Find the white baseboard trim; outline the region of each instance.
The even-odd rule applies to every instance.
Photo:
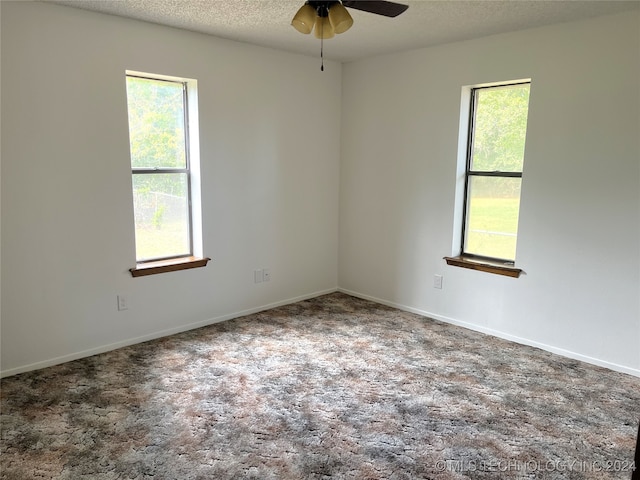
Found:
[[[99,354],[136,344],[176,334],[233,319],[301,301],[336,292],[338,288],[332,288],[307,294],[252,308],[215,317],[209,319],[155,332],[141,336],[66,355],[18,367],[0,371],[0,378],[8,377],[14,375],[48,367]]]
[[[640,369],[636,369],[591,357],[567,350],[509,334],[504,332],[476,325],[429,312],[397,303],[389,301],[339,287],[337,290],[342,293],[367,300],[384,305],[444,322],[517,343],[537,348],[569,358],[609,369],[615,371],[638,377],[640,377]]]

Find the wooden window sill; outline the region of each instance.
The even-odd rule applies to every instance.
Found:
[[[506,265],[500,262],[483,259],[479,259],[463,256],[458,256],[456,257],[444,257],[448,265],[481,271],[494,274],[518,278],[522,272],[521,269]]]
[[[136,267],[129,269],[133,277],[137,277],[189,269],[201,267],[205,267],[211,259],[206,257],[203,258],[191,256],[189,257],[178,258],[137,264]]]

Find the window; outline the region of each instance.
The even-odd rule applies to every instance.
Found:
[[[466,164],[464,179],[464,192],[461,247],[459,259],[490,263],[508,267],[515,264],[520,200],[528,110],[530,82],[517,83],[470,88],[469,124],[467,135]]]
[[[195,142],[189,127],[196,116],[190,110],[189,96],[195,85],[195,81],[142,74],[127,73],[126,79],[134,210],[136,257],[137,267],[130,271],[136,276],[160,272],[148,269],[161,264],[167,272],[167,265],[180,265],[180,269],[193,267],[192,261],[198,260],[194,255],[194,250],[200,250],[194,241],[194,233],[199,222],[194,214],[194,206],[199,207],[199,201],[194,201],[194,190],[199,193],[197,176],[194,172],[194,157],[191,150]]]

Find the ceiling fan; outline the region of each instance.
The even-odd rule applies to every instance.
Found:
[[[353,24],[353,20],[345,7],[389,17],[396,17],[408,9],[408,5],[401,4],[389,1],[375,0],[345,0],[339,1],[335,0],[315,1],[309,0],[298,10],[291,23],[295,29],[304,34],[310,34],[315,25],[315,36],[320,39],[332,38],[335,34],[345,33]]]
[[[400,4],[395,2],[379,0],[326,0],[318,1],[308,0],[298,11],[293,18],[291,24],[299,33],[308,34],[313,30],[316,37],[322,40],[332,38],[337,34],[345,33],[353,24],[353,19],[345,7],[363,11],[388,17],[396,17],[408,9],[408,5]],[[323,55],[323,50],[321,45],[321,58]]]

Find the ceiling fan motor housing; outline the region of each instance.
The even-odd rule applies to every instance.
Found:
[[[329,10],[332,6],[342,2],[336,1],[317,1],[309,0],[307,3],[313,7],[316,11],[317,15],[320,17],[328,17]]]

